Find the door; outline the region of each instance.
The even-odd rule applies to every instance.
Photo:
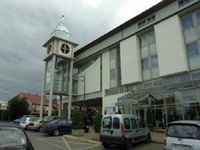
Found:
[[[138,141],[139,140],[138,135],[138,130],[137,132],[138,128],[137,122],[135,118],[131,118],[131,122],[132,132],[132,137],[134,141]]]
[[[138,128],[137,129],[138,139],[139,141],[144,140],[145,140],[148,134],[148,132],[147,128],[145,124],[141,119],[137,119],[137,124]]]

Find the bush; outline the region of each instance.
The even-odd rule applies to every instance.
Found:
[[[76,111],[72,113],[72,129],[81,129],[82,128],[81,124],[82,126],[81,121],[81,113],[77,111]]]
[[[147,109],[147,118],[146,122],[147,126],[151,129],[153,128],[153,122],[154,120],[152,111],[150,107]]]
[[[102,117],[101,113],[97,113],[94,117],[93,122],[93,128],[95,132],[99,133],[101,128],[101,123]]]

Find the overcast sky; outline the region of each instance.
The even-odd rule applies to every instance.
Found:
[[[64,21],[70,31],[75,42],[81,47],[92,41],[121,24],[142,12],[152,6],[161,1],[162,0],[83,0],[0,0],[0,100],[8,100],[20,92],[28,92],[41,94],[42,81],[44,69],[44,64],[43,59],[45,55],[45,49],[41,47],[48,39],[50,34],[54,29],[56,25],[59,21],[61,16],[66,16]]]

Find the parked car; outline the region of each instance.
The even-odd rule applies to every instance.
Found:
[[[43,119],[38,118],[32,121],[29,121],[31,122],[27,125],[27,129],[30,130],[39,131],[41,127],[42,127],[44,123]]]
[[[200,121],[184,120],[180,120],[182,121],[176,121],[169,123],[165,133],[164,141],[164,145],[163,150],[200,150]]]
[[[26,129],[27,129],[29,123],[36,120],[37,119],[39,118],[37,117],[26,117],[25,119],[21,120],[19,125],[23,128]]]
[[[10,123],[0,123],[0,149],[7,150],[34,150],[34,148],[30,140],[27,135],[21,127],[17,125]]]
[[[44,124],[42,128],[41,127],[40,131],[47,134],[56,136],[66,134],[70,134],[71,132],[71,125],[66,118],[62,117],[58,117],[58,118],[49,122]]]
[[[100,135],[100,141],[101,141],[104,148],[108,148],[111,144],[122,145],[127,149],[131,149],[133,143],[144,141],[150,142],[151,140],[150,132],[149,129],[141,119],[135,115],[119,114],[110,114],[108,115],[104,115],[102,119]]]

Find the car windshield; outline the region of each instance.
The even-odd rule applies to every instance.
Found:
[[[30,121],[36,121],[40,118],[36,117],[32,117],[31,116]]]
[[[25,145],[27,143],[25,133],[24,135],[23,131],[17,128],[11,127],[0,127],[0,148],[7,147],[11,147]]]
[[[200,128],[194,125],[170,125],[168,128],[166,134],[167,132],[167,136],[171,137],[184,138],[199,139],[200,139]]]

